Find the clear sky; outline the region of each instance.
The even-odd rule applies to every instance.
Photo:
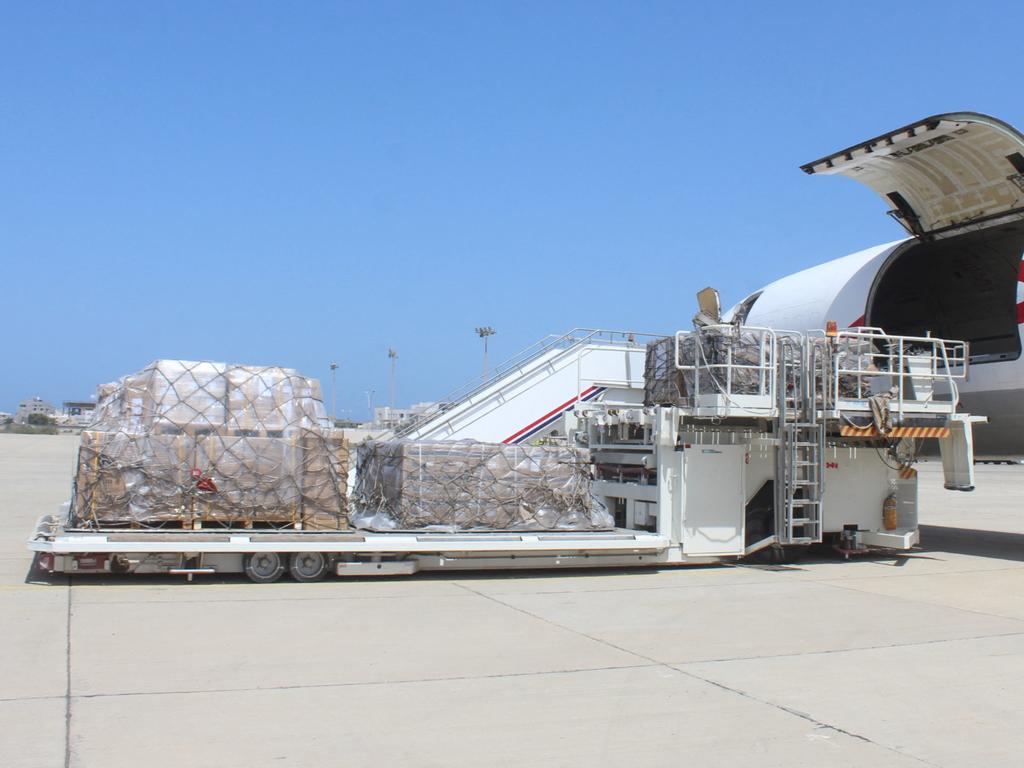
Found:
[[[165,357],[291,366],[327,382],[331,360],[339,361],[338,416],[366,417],[366,390],[387,399],[389,346],[398,349],[397,404],[438,398],[480,371],[481,345],[473,326],[492,325],[491,360],[503,359],[543,336],[580,326],[667,332],[689,325],[696,290],[714,284],[728,304],[781,275],[903,235],[874,194],[845,179],[807,177],[798,164],[932,113],[961,110],[984,111],[1022,127],[1021,48],[1024,8],[1010,1],[910,4],[573,2],[212,2],[0,3],[0,245],[2,262],[0,411],[33,394],[55,401],[88,397],[97,385]]]

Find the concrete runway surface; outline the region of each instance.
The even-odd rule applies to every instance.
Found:
[[[1020,766],[1024,756],[1024,467],[979,466],[976,493],[944,492],[936,463],[922,466],[922,548],[902,556],[873,556],[848,562],[820,555],[793,566],[728,566],[651,570],[467,575],[424,574],[393,579],[255,585],[235,576],[186,583],[181,577],[63,578],[40,582],[24,544],[39,514],[53,512],[69,493],[77,437],[0,435],[0,766],[160,768],[164,766],[697,766]]]

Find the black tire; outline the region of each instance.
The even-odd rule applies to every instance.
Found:
[[[272,583],[278,580],[284,572],[284,565],[279,554],[275,553],[264,553],[260,552],[245,555],[244,562],[244,570],[247,577],[255,583]]]
[[[777,562],[783,565],[794,564],[802,561],[808,556],[811,545],[788,545],[781,548],[781,552],[779,553]]]
[[[746,562],[760,563],[770,565],[787,565],[797,563],[807,555],[808,547],[804,545],[789,545],[785,546],[773,545],[761,550],[746,558]]]
[[[329,565],[329,559],[325,554],[317,552],[303,552],[292,554],[289,559],[289,573],[296,582],[314,582],[322,580],[327,572]]]

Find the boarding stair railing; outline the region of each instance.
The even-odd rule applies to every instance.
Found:
[[[486,393],[503,380],[514,374],[524,375],[542,359],[557,351],[580,351],[588,345],[598,343],[625,347],[638,347],[646,343],[640,339],[660,338],[658,334],[598,329],[576,328],[563,335],[550,335],[524,349],[453,391],[415,417],[395,428],[393,433],[396,438],[406,437],[420,430],[430,422]]]

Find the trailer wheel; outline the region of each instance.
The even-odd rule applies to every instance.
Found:
[[[293,553],[289,560],[289,571],[293,579],[299,582],[315,582],[324,578],[328,568],[328,559],[323,553],[315,552]]]
[[[268,553],[258,552],[245,555],[244,568],[245,573],[250,580],[257,583],[271,583],[277,581],[285,570],[280,556],[276,553]]]

